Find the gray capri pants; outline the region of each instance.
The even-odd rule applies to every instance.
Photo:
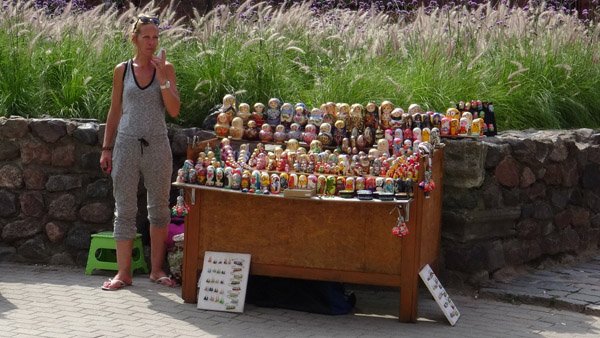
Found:
[[[113,181],[113,194],[115,201],[114,238],[118,240],[131,240],[135,238],[137,232],[136,223],[138,186],[140,175],[142,175],[144,184],[147,191],[147,201],[148,219],[151,226],[166,227],[170,220],[169,198],[172,174],[172,154],[167,134],[143,138],[118,133],[114,146],[111,177]]]

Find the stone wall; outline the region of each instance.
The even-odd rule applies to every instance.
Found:
[[[482,142],[470,140],[446,140],[445,154],[442,246],[445,268],[471,278],[471,282],[480,282],[509,266],[516,266],[526,263],[538,264],[547,258],[558,258],[562,255],[574,255],[597,249],[600,235],[600,132],[588,129],[565,131],[538,131],[504,132],[493,138],[487,138]]]
[[[445,153],[442,246],[442,267],[464,278],[476,276],[485,279],[507,266],[516,266],[567,253],[576,254],[597,249],[600,236],[600,132],[587,129],[569,131],[540,131],[504,132],[495,137],[477,141],[469,139],[445,140]],[[91,234],[101,230],[111,230],[113,213],[112,184],[110,178],[101,172],[98,165],[104,127],[97,122],[55,119],[28,119],[12,117],[0,119],[0,261],[7,260],[41,263],[79,265],[85,264]],[[194,128],[183,129],[172,125],[168,131],[174,158],[174,173],[185,161],[187,138],[197,135],[204,140],[213,134]],[[143,234],[147,233],[145,215],[145,190],[139,186],[138,227]],[[173,202],[177,192],[173,191]]]

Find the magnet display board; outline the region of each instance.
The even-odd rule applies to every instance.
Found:
[[[418,273],[426,286],[451,325],[454,326],[460,317],[460,313],[458,309],[455,305],[437,277],[429,265],[427,265]]]
[[[248,280],[251,254],[206,251],[204,255],[204,259],[203,268],[198,283],[198,298],[197,309],[224,311],[231,312],[243,312]]]

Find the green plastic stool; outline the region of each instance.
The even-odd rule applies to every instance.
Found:
[[[85,273],[87,275],[91,275],[94,269],[111,270],[118,270],[116,259],[116,242],[111,231],[105,231],[90,235],[92,236]],[[143,273],[148,273],[148,267],[144,258],[141,234],[137,233],[133,243],[132,260],[132,272],[136,270],[141,269]]]

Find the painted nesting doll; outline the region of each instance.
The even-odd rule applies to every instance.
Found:
[[[252,120],[254,120],[259,128],[261,127],[265,120],[264,111],[265,107],[266,106],[262,103],[259,102],[254,104],[254,110],[252,113]]]
[[[271,98],[268,102],[268,106],[266,112],[266,122],[274,128],[275,127],[281,122],[281,115],[280,117],[281,111],[280,112],[281,106],[281,102],[279,99],[275,98]]]
[[[285,128],[285,130],[288,130],[290,126],[293,121],[294,112],[294,108],[292,104],[287,102],[283,103],[280,109],[280,124],[282,124]]]

